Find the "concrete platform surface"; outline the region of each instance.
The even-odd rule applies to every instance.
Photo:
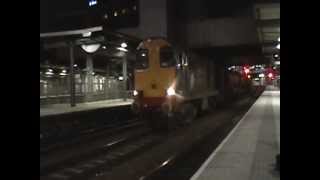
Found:
[[[224,140],[191,178],[191,180],[275,180],[280,179],[280,175],[275,169],[276,156],[280,151],[280,90],[275,87],[268,87],[265,92],[261,95],[255,103]]]
[[[40,117],[53,115],[57,115],[61,114],[77,112],[91,110],[103,108],[107,108],[121,106],[125,106],[130,105],[134,102],[133,101],[132,99],[128,99],[125,101],[122,99],[115,99],[113,100],[109,100],[99,101],[84,103],[78,103],[75,107],[71,107],[70,104],[62,104],[48,105],[41,107],[40,108]]]

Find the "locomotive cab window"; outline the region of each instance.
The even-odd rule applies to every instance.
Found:
[[[142,49],[138,51],[136,56],[136,60],[135,67],[137,69],[147,69],[148,67],[148,50],[146,49]]]
[[[160,53],[160,66],[163,67],[171,67],[175,66],[176,62],[174,57],[174,53],[172,49],[173,48],[167,47],[163,47],[165,48],[161,48]]]

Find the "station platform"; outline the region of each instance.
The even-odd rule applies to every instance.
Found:
[[[280,173],[275,170],[276,162],[276,155],[280,153],[280,91],[277,87],[269,86],[263,93],[230,133],[215,150],[191,178],[191,180],[263,180],[275,180],[280,179]]]
[[[58,115],[72,113],[77,112],[88,111],[98,109],[115,107],[122,106],[127,106],[132,104],[133,103],[133,99],[127,99],[125,102],[124,99],[114,99],[112,100],[107,100],[91,102],[83,103],[77,103],[75,107],[71,107],[70,104],[60,104],[48,105],[40,107],[40,118],[45,116]]]

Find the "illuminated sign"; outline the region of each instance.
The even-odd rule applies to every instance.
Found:
[[[97,0],[89,0],[89,5],[90,7],[96,5],[97,5]]]

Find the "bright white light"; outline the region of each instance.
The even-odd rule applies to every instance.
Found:
[[[249,70],[249,69],[246,69],[244,70],[247,75],[250,71]]]
[[[89,6],[92,6],[97,4],[97,0],[90,0],[89,2]]]
[[[276,59],[278,57],[280,56],[277,54],[275,54]]]
[[[64,73],[61,73],[58,75],[62,76],[66,76],[68,74]]]
[[[121,42],[121,47],[124,48],[128,47],[127,46],[127,45],[124,41],[122,44]]]
[[[280,36],[278,39],[279,43],[280,41]]]
[[[102,46],[103,49],[106,49],[106,46]]]
[[[249,80],[251,77],[251,75],[248,75]]]
[[[163,161],[162,166],[166,166],[164,165],[168,164],[169,160],[168,160],[164,162]]]
[[[79,65],[75,64],[72,66],[76,67]]]
[[[228,68],[229,72],[232,68],[230,67]]]
[[[280,61],[276,61],[274,62],[276,65],[280,65]]]
[[[53,70],[52,69],[48,69],[48,72],[52,72]]]
[[[167,89],[167,95],[170,96],[175,95],[175,91],[173,87],[171,87]]]
[[[89,45],[81,45],[82,49],[88,53],[93,53],[97,51],[100,47],[102,45],[98,44],[91,44]]]
[[[90,32],[83,33],[82,36],[85,37],[90,37],[92,33],[89,31]]]
[[[116,10],[114,13],[115,18],[117,15],[118,15]]]
[[[147,55],[144,53],[142,53],[142,56],[145,57]]]
[[[259,75],[260,78],[262,78],[266,76],[262,73],[260,74]]]
[[[47,72],[44,74],[49,75],[53,75],[55,73],[51,72]]]
[[[122,47],[118,47],[117,49],[121,51],[128,52],[128,50]]]
[[[272,72],[271,74],[270,72],[268,75],[269,78],[272,78],[273,76]]]
[[[93,73],[92,71],[92,75],[95,75],[94,71]]]
[[[275,47],[278,49],[280,49],[280,44],[279,44]]]
[[[121,76],[119,76],[118,80],[122,81],[123,80],[125,79]]]
[[[62,70],[62,73],[66,73],[66,70]]]
[[[134,96],[137,96],[138,95],[138,91],[136,90],[134,90],[133,93]]]
[[[258,81],[259,81],[259,78],[256,78],[253,80]]]

